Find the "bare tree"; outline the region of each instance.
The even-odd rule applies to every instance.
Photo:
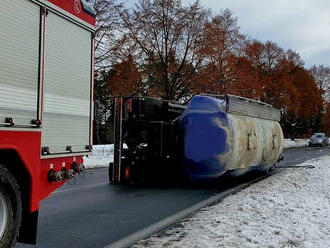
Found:
[[[264,46],[264,52],[263,56],[264,58],[264,71],[269,74],[272,74],[272,72],[276,66],[280,63],[281,59],[283,59],[284,53],[283,49],[279,47],[276,43],[269,41],[267,41]]]
[[[202,59],[201,55],[197,52],[201,45],[202,41],[203,28],[208,16],[208,12],[200,6],[199,2],[197,1],[188,7],[183,7],[180,0],[139,0],[132,11],[126,10],[119,11],[130,41],[127,45],[130,49],[135,51],[136,60],[145,73],[146,77],[145,81],[148,85],[147,89],[152,89],[153,92],[166,99],[173,99],[178,100],[188,96],[193,83],[191,79],[197,68],[201,65]]]
[[[118,32],[120,23],[120,19],[116,10],[122,6],[117,0],[89,0],[90,5],[95,9],[96,17],[95,46],[95,70],[96,74],[94,89],[95,98],[94,105],[94,143],[104,143],[105,124],[111,113],[111,101],[108,83],[108,75],[114,63],[119,60],[120,57],[118,53],[121,44],[119,41],[121,37]]]
[[[120,42],[123,38],[120,31],[120,20],[117,9],[122,8],[122,4],[115,0],[89,0],[89,3],[94,7],[96,14],[96,21],[95,44],[95,69],[97,73],[103,70],[108,70],[113,63],[117,63],[121,57],[119,53],[121,49],[122,42]]]
[[[319,65],[317,66],[315,65],[311,67],[309,71],[323,95],[323,99],[327,102],[329,102],[330,98],[330,68],[323,65]]]

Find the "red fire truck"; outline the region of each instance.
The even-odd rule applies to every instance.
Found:
[[[30,243],[36,243],[36,234],[39,203],[67,180],[83,170],[82,157],[90,152],[92,143],[93,89],[94,28],[95,22],[95,13],[88,3],[82,0],[1,0],[0,17],[0,177],[0,247],[13,247],[17,238],[19,242]]]

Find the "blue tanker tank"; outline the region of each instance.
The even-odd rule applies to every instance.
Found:
[[[211,180],[217,178],[228,171],[246,171],[253,167],[261,167],[265,169],[271,168],[278,161],[283,149],[283,135],[282,130],[278,122],[280,117],[279,111],[266,104],[241,97],[236,97],[227,95],[222,97],[206,96],[197,95],[193,97],[181,118],[179,122],[184,131],[184,164],[186,173],[191,180]]]

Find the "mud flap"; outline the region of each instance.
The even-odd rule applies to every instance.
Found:
[[[17,240],[17,241],[21,243],[32,244],[36,244],[37,240],[37,233],[38,215],[38,211],[31,213],[23,212],[22,219],[21,227],[19,232],[19,236]]]

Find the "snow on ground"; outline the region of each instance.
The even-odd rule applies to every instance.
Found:
[[[83,159],[83,163],[86,169],[98,168],[107,167],[109,166],[109,163],[113,161],[113,155],[114,147],[113,143],[108,145],[94,145],[92,150],[92,154],[84,157]]]
[[[107,145],[94,145],[93,147],[92,154],[84,157],[83,159],[86,169],[98,168],[107,167],[109,166],[109,163],[113,161],[113,156],[114,146],[113,144],[109,144]],[[294,147],[307,146],[308,144],[308,139],[295,139],[295,141],[293,141],[289,139],[284,139],[284,146],[285,148]]]
[[[306,162],[300,165],[312,165],[316,168],[288,168],[235,194],[228,197],[218,204],[201,210],[194,215],[162,233],[139,242],[132,248],[140,248],[144,247],[153,248],[161,247],[178,248],[182,247],[193,248],[213,248],[217,247],[230,248],[253,248],[257,247],[264,248],[330,248],[330,156],[326,156]]]
[[[309,139],[297,139],[293,140],[289,139],[284,139],[284,148],[297,147],[308,146]]]

